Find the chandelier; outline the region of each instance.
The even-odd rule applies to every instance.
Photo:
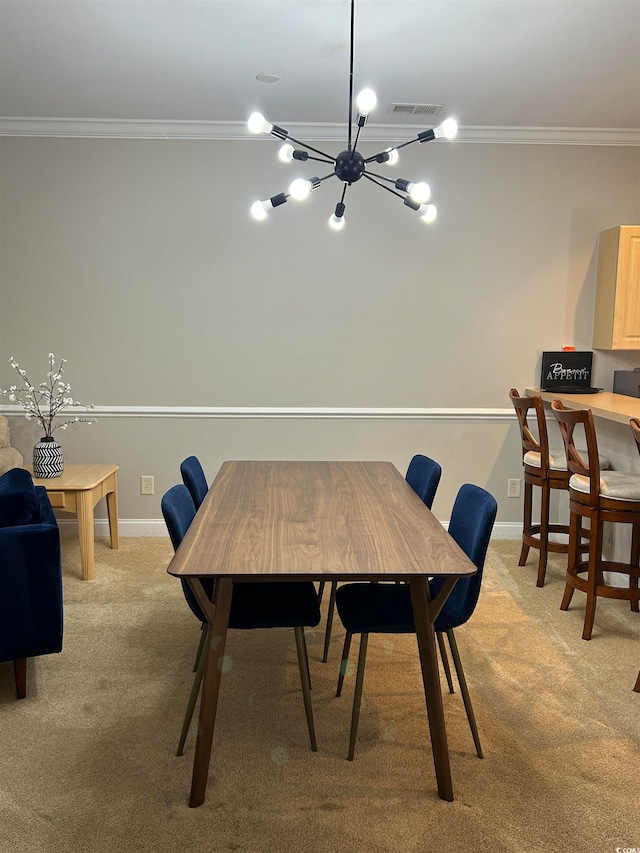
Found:
[[[249,117],[247,126],[250,132],[269,134],[285,142],[279,152],[279,158],[286,163],[294,161],[306,162],[310,160],[328,164],[333,170],[321,177],[296,178],[289,187],[288,193],[282,192],[267,199],[254,202],[250,208],[254,219],[261,220],[266,218],[270,210],[285,203],[291,198],[295,200],[305,199],[325,181],[335,177],[343,184],[341,196],[329,221],[329,226],[335,230],[343,229],[345,222],[345,197],[348,188],[363,178],[402,199],[406,206],[418,212],[421,219],[428,223],[433,222],[437,214],[436,206],[430,202],[431,190],[428,184],[422,181],[414,182],[402,178],[394,179],[371,170],[382,164],[393,166],[399,161],[399,150],[415,142],[424,143],[443,137],[450,139],[457,134],[456,120],[449,118],[437,127],[423,131],[413,139],[366,158],[357,150],[360,133],[377,101],[375,93],[370,89],[362,89],[355,99],[357,110],[355,124],[353,120],[353,72],[355,0],[351,1],[349,96],[349,112],[347,130],[347,148],[334,157],[291,136],[287,130],[266,120],[262,113],[256,112]],[[355,138],[352,142],[352,129],[355,129]]]

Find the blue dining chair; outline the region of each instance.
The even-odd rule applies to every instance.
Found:
[[[208,486],[205,474],[199,459],[193,455],[186,458],[180,465],[180,470],[183,482],[187,486],[197,511],[208,491]]]
[[[412,459],[407,470],[406,477],[407,481],[429,509],[431,509],[440,480],[442,470],[440,465],[432,459],[422,454],[416,454]],[[443,634],[438,632],[437,641],[450,694],[454,692],[454,686]]]
[[[430,510],[442,475],[442,468],[436,461],[422,454],[415,454],[410,462],[405,477],[408,483]],[[332,581],[331,586],[328,607],[324,646],[322,661],[327,662],[333,622],[337,587],[337,581]],[[318,595],[321,603],[325,582],[321,582]],[[445,667],[450,687],[452,689],[447,661]],[[446,661],[446,653],[442,661]]]
[[[434,625],[436,633],[445,633],[448,639],[467,715],[478,757],[483,757],[478,731],[453,630],[464,624],[473,614],[479,597],[485,559],[497,510],[496,499],[489,493],[476,485],[466,484],[460,488],[454,504],[448,529],[449,533],[477,568],[477,572],[469,577],[459,579],[437,618]],[[387,584],[352,583],[341,586],[337,591],[336,606],[346,634],[336,696],[341,695],[352,636],[361,634],[352,716],[348,759],[353,761],[360,709],[369,633],[384,633],[407,634],[415,632],[409,584]],[[437,595],[446,579],[441,577],[429,582],[429,592],[432,599]]]
[[[317,751],[315,732],[310,693],[310,679],[308,657],[303,627],[314,627],[320,622],[320,609],[315,588],[312,581],[288,582],[250,582],[234,584],[228,628],[241,629],[274,628],[285,627],[294,629],[304,703],[312,751]],[[170,488],[162,498],[161,506],[173,548],[177,549],[195,516],[196,510],[192,497],[184,483]],[[201,641],[201,649],[176,755],[182,755],[205,669],[206,655],[201,652],[205,645]],[[181,579],[182,588],[189,607],[198,620],[204,624],[203,636],[206,643],[208,627],[203,613],[186,579]],[[215,579],[204,579],[203,585],[208,596],[213,599]]]
[[[410,462],[405,477],[408,483],[430,510],[432,507],[438,486],[441,478],[442,470],[441,466],[434,460],[422,454],[415,454]]]

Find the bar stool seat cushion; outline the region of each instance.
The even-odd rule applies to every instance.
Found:
[[[617,471],[602,471],[600,479],[600,494],[603,498],[640,502],[640,475],[633,474]],[[588,494],[590,490],[590,484],[589,477],[579,474],[575,474],[570,478],[569,486],[576,491]]]
[[[553,470],[563,471],[567,471],[566,456],[564,448],[549,449],[549,468]],[[528,451],[523,458],[524,464],[533,467],[540,467],[540,453],[535,451]],[[598,453],[600,468],[605,469],[609,468],[609,459],[603,454]],[[585,455],[587,451],[579,451]]]
[[[567,469],[565,452],[564,448],[549,449],[549,467],[554,470],[566,471]],[[540,453],[535,451],[528,451],[523,458],[524,464],[533,467],[541,467]]]

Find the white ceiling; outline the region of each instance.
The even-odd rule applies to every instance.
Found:
[[[277,123],[345,123],[348,110],[350,0],[0,0],[0,116],[7,118],[243,123],[255,108]],[[370,125],[432,125],[439,120],[387,115],[390,102],[445,104],[441,119],[452,114],[464,128],[553,128],[640,129],[640,0],[356,0],[354,91],[370,85],[378,94],[378,109],[370,116]],[[264,84],[255,80],[262,71],[280,76],[279,84]]]

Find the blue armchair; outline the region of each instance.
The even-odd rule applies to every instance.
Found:
[[[30,473],[24,469],[14,468],[0,476],[0,661],[13,661],[17,699],[26,697],[27,658],[61,651],[63,636],[63,606],[61,560],[59,529],[45,487],[34,487]]]

